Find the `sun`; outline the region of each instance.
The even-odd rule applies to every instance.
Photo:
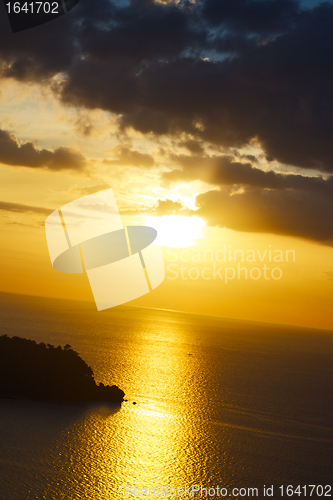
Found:
[[[156,229],[158,233],[156,243],[164,246],[181,248],[188,247],[194,244],[194,241],[202,237],[202,229],[206,224],[200,217],[192,217],[177,215],[173,215],[171,216],[167,216],[157,217],[149,216],[145,219],[147,225]]]

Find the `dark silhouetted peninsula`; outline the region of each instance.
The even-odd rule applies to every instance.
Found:
[[[16,337],[11,338],[6,335],[0,337],[0,397],[31,399],[49,402],[72,404],[95,401],[104,401],[114,403],[122,403],[125,393],[116,386],[104,386],[101,382],[98,386],[95,382],[92,369],[87,364],[68,344],[62,348],[61,346],[55,347],[49,344],[40,343],[38,344],[34,341]]]

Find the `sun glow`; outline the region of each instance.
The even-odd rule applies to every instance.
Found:
[[[164,246],[184,248],[193,245],[195,240],[202,238],[202,229],[206,224],[200,217],[191,217],[176,215],[171,216],[153,217],[151,216],[147,217],[146,222],[147,225],[156,229],[158,233],[156,243]]]

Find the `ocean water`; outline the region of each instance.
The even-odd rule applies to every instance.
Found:
[[[117,385],[125,391],[127,401],[120,408],[99,404],[72,407],[4,399],[0,400],[0,500],[108,500],[142,496],[150,487],[150,498],[154,498],[152,488],[161,487],[155,494],[155,499],[169,488],[168,497],[175,498],[174,488],[203,487],[218,499],[216,487],[225,488],[223,498],[253,498],[252,494],[239,489],[258,488],[258,498],[265,498],[262,488],[274,486],[273,498],[281,498],[280,485],[328,485],[332,481],[333,451],[333,332],[247,322],[167,311],[120,307],[97,313],[93,304],[5,294],[0,294],[0,334],[15,335],[57,345],[70,344],[92,367],[97,381]],[[205,489],[194,494],[183,498],[205,498]],[[317,498],[333,492],[327,488],[322,496],[319,488]],[[306,498],[296,494],[291,498]]]

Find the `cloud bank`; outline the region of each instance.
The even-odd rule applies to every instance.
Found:
[[[84,0],[71,13],[48,24],[11,36],[6,16],[1,11],[0,40],[1,75],[23,81],[47,81],[56,76],[62,76],[54,88],[61,101],[90,109],[99,108],[119,114],[119,123],[122,128],[131,127],[144,133],[175,134],[182,132],[225,147],[241,147],[255,138],[262,146],[268,159],[277,160],[285,164],[332,172],[331,143],[333,100],[331,89],[333,81],[333,39],[331,32],[333,21],[333,4],[324,3],[311,10],[303,10],[295,0],[209,0],[193,3],[156,3],[151,0],[133,0],[124,5],[101,0],[97,3]]]
[[[44,149],[38,149],[34,143],[30,141],[20,144],[16,137],[5,130],[0,129],[0,162],[7,165],[19,167],[40,168],[45,168],[52,171],[69,170],[81,171],[85,168],[87,163],[85,157],[78,151],[72,148],[64,147],[60,147],[52,151]]]
[[[132,129],[150,136],[167,136],[189,151],[190,155],[174,155],[175,169],[163,175],[164,182],[202,180],[213,188],[197,197],[198,212],[211,224],[246,231],[260,231],[299,236],[324,242],[332,239],[333,206],[331,201],[333,165],[331,150],[333,123],[333,4],[324,2],[307,11],[295,0],[203,0],[199,2],[155,2],[151,0],[131,0],[125,3],[102,0],[95,2],[82,0],[69,14],[47,24],[12,36],[4,11],[4,5],[0,4],[0,77],[49,85],[63,104],[86,109],[100,109],[116,114],[120,131]],[[65,162],[80,171],[84,164],[82,156],[65,148],[52,151],[38,150],[33,143],[18,144],[14,137],[3,130],[0,135],[0,160],[6,164],[57,169]],[[254,158],[235,158],[233,151],[254,143],[259,144],[267,161],[278,161],[294,172],[297,167],[310,171],[308,176],[261,170]],[[124,146],[117,146],[113,163],[149,168],[155,165],[153,157]],[[207,146],[225,152],[212,158],[204,154]],[[181,207],[161,203],[159,211],[182,211]]]

